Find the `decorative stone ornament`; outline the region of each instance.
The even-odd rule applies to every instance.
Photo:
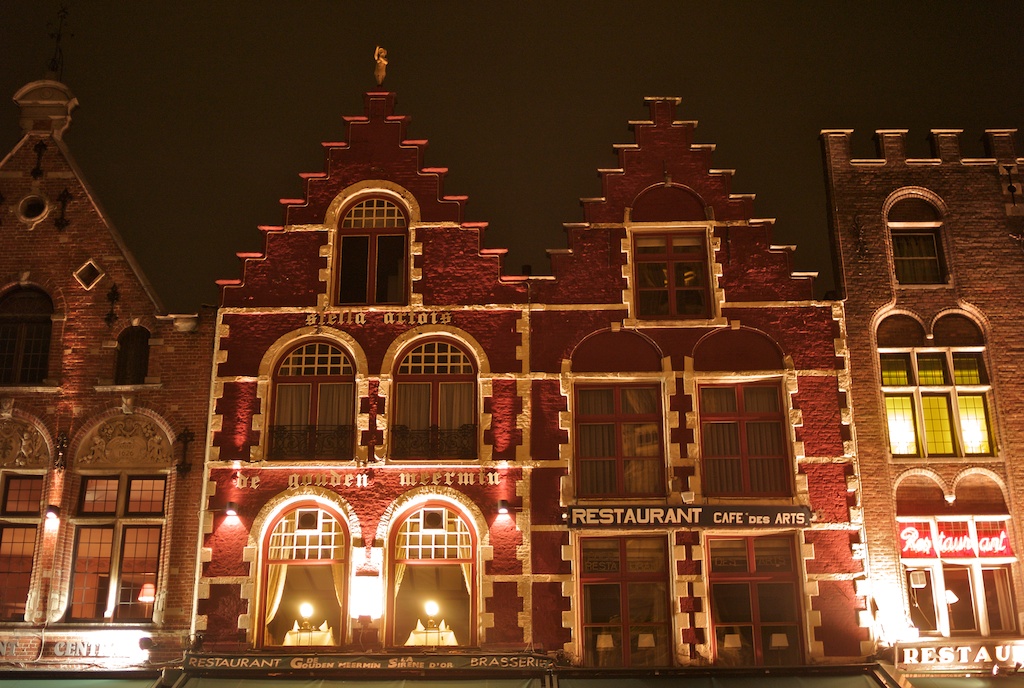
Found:
[[[76,463],[79,467],[88,466],[143,466],[166,467],[171,465],[170,444],[163,431],[152,421],[143,416],[133,415],[114,418],[103,423],[93,430],[81,443]]]
[[[13,419],[10,415],[0,416],[0,467],[5,468],[15,467],[24,468],[47,467],[49,459],[49,453],[47,444],[42,434],[33,424],[23,421]]]

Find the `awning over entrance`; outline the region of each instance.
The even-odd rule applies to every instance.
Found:
[[[542,688],[543,680],[535,678],[513,679],[489,679],[485,678],[438,680],[413,679],[379,680],[326,679],[312,678],[235,678],[191,677],[183,688]]]
[[[950,677],[912,677],[905,679],[915,688],[1024,688],[1024,676],[1010,676],[958,677]]]
[[[152,688],[155,684],[159,684],[159,678],[116,678],[82,677],[42,678],[29,676],[23,677],[12,677],[8,674],[0,678],[0,688]]]
[[[559,678],[557,688],[878,688],[888,685],[873,675],[864,673],[851,675],[834,675],[793,676],[777,675],[738,676],[678,676],[603,679],[599,678]]]

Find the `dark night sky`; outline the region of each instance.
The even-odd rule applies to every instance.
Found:
[[[533,263],[535,275],[549,271],[544,249],[565,247],[562,223],[582,220],[578,199],[601,194],[596,168],[617,166],[612,144],[633,142],[626,121],[646,118],[644,95],[680,95],[679,118],[699,120],[697,142],[717,144],[714,167],[736,169],[733,192],[757,194],[756,216],[777,218],[774,243],[798,245],[795,269],[820,271],[819,290],[831,286],[824,189],[818,133],[822,128],[854,128],[858,152],[868,156],[875,128],[908,128],[912,153],[926,155],[929,128],[962,128],[965,155],[980,155],[983,128],[1024,127],[1024,3],[1014,2],[576,2],[456,2],[229,1],[119,2],[71,0],[64,45],[64,79],[81,102],[65,139],[108,215],[129,244],[170,312],[189,312],[216,299],[215,279],[241,276],[235,252],[263,249],[257,225],[283,222],[278,198],[302,195],[298,173],[323,169],[321,142],[346,136],[341,116],[362,113],[362,93],[372,87],[372,51],[378,42],[389,50],[388,88],[398,93],[398,113],[411,115],[410,137],[430,139],[425,165],[450,167],[444,192],[469,195],[466,220],[490,222],[486,246],[510,248],[505,270],[516,275],[522,263]],[[58,0],[10,0],[1,12],[0,155],[14,146],[20,134],[11,97],[23,83],[42,77],[53,48],[48,35],[56,25]]]

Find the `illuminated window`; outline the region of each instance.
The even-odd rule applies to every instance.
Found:
[[[577,484],[579,497],[642,495],[663,495],[665,476],[660,405],[660,387],[652,386],[582,386],[577,388],[577,406],[575,411]]]
[[[944,284],[946,280],[945,267],[942,254],[940,233],[942,226],[941,218],[936,210],[930,203],[918,198],[909,198],[896,203],[887,213],[887,224],[891,235],[894,268],[897,282],[901,285]]]
[[[693,318],[711,318],[710,297],[710,283],[708,275],[708,257],[703,233],[670,233],[666,234],[637,234],[634,240],[635,287],[637,315],[642,318],[672,317]]]
[[[292,350],[279,364],[274,377],[274,424],[270,429],[270,445],[268,456],[272,459],[303,458],[337,459],[348,460],[354,457],[354,369],[349,359],[340,348],[325,342],[311,342]]]
[[[314,504],[304,504],[285,512],[272,527],[270,536],[265,544],[261,602],[262,642],[263,646],[336,646],[344,643],[346,635],[347,567],[348,535],[344,521],[340,515]]]
[[[75,536],[75,552],[72,566],[70,600],[67,615],[68,621],[113,621],[126,622],[151,620],[159,583],[158,576],[165,509],[166,478],[162,476],[89,476],[83,478]]]
[[[802,643],[800,631],[802,616],[793,541],[786,537],[767,536],[742,538],[713,538],[708,540],[709,598],[716,665],[728,666],[773,665],[796,665],[802,662]]]
[[[148,371],[150,333],[145,327],[134,326],[125,329],[118,338],[118,344],[114,384],[119,385],[137,385],[144,384]]]
[[[41,384],[46,377],[48,370],[53,304],[46,294],[36,289],[25,287],[16,287],[0,299],[0,385],[26,385]]]
[[[1011,567],[1014,557],[1005,517],[944,516],[940,517],[899,517],[898,529],[911,621],[923,635],[947,636],[969,634],[988,635],[1016,632],[1016,615],[1012,594]]]
[[[787,425],[782,407],[780,389],[777,384],[746,383],[734,385],[708,385],[699,387],[699,409],[705,493],[712,496],[788,495],[792,492],[790,463],[786,435]]]
[[[476,540],[475,532],[461,514],[446,506],[429,504],[409,514],[393,532],[392,539],[391,608],[393,621],[389,642],[396,646],[476,646],[476,566],[475,562]]]
[[[443,341],[431,341],[416,346],[401,359],[395,377],[395,407],[392,423],[392,458],[405,459],[473,459],[477,457],[476,388],[476,368],[470,356],[453,344]]]
[[[671,666],[673,653],[669,608],[667,546],[664,537],[631,537],[627,538],[582,538],[581,543],[581,576],[583,600],[583,617],[584,661],[587,666],[613,667],[644,667]]]
[[[26,609],[26,603],[30,589],[34,554],[42,505],[43,476],[7,475],[3,485],[2,518],[0,522],[0,621],[23,621]]]
[[[339,228],[338,303],[343,305],[382,304],[405,304],[408,298],[406,281],[407,261],[407,220],[401,209],[390,201],[380,198],[371,198],[358,203],[347,212]]]
[[[936,456],[989,455],[993,454],[987,399],[990,389],[981,351],[959,351],[955,349],[929,350],[914,349],[909,351],[881,351],[880,356],[882,389],[884,393],[890,450],[894,456]]]

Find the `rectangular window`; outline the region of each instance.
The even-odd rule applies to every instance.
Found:
[[[80,523],[75,533],[75,554],[71,577],[71,589],[67,620],[144,621],[152,619],[160,560],[160,544],[165,510],[166,478],[161,476],[84,477],[79,512]]]
[[[785,537],[768,536],[741,538],[712,538],[708,539],[711,619],[717,664],[725,666],[776,665],[796,665],[802,662],[800,626],[802,617],[796,565],[792,539]]]
[[[31,476],[9,475],[4,482],[4,493],[2,513],[8,515],[37,516],[40,514],[43,484],[43,476]]]
[[[664,495],[664,467],[659,386],[624,386],[620,387],[580,387],[577,392],[576,425],[576,457],[578,493],[580,497],[655,495]]]
[[[673,653],[669,620],[667,547],[665,538],[645,537],[624,538],[585,538],[581,540],[583,611],[583,633],[586,665],[605,667],[648,667],[671,666]]]
[[[351,235],[341,237],[338,303],[344,305],[385,304],[402,304],[406,302],[406,239],[405,235]]]
[[[1016,632],[1016,615],[1011,588],[1010,566],[1013,559],[1005,520],[984,520],[980,517],[914,517],[914,521],[900,518],[899,526],[903,543],[902,555],[911,623],[924,635],[946,636],[970,634],[991,635]]]
[[[940,284],[945,282],[938,246],[938,237],[934,231],[901,231],[892,231],[894,267],[897,281],[901,284]]]
[[[987,405],[987,393],[990,389],[981,352],[938,350],[905,352],[884,352],[880,354],[882,388],[884,392],[890,451],[895,456],[938,456],[989,455],[993,452]]]
[[[711,317],[710,298],[710,282],[708,276],[708,257],[703,234],[676,233],[672,234],[650,234],[636,235],[634,243],[635,285],[637,316],[643,318],[669,317],[702,318]]]
[[[3,497],[0,503],[0,512],[5,517],[11,517],[0,523],[0,621],[24,621],[27,599],[30,591],[35,547],[37,539],[43,492],[43,476],[10,474],[5,477],[3,485]]]
[[[790,462],[780,392],[777,384],[747,383],[729,386],[702,386],[699,390],[699,412],[701,420],[701,445],[705,478],[704,485],[706,494],[717,496],[775,495],[783,496],[791,494]]]

